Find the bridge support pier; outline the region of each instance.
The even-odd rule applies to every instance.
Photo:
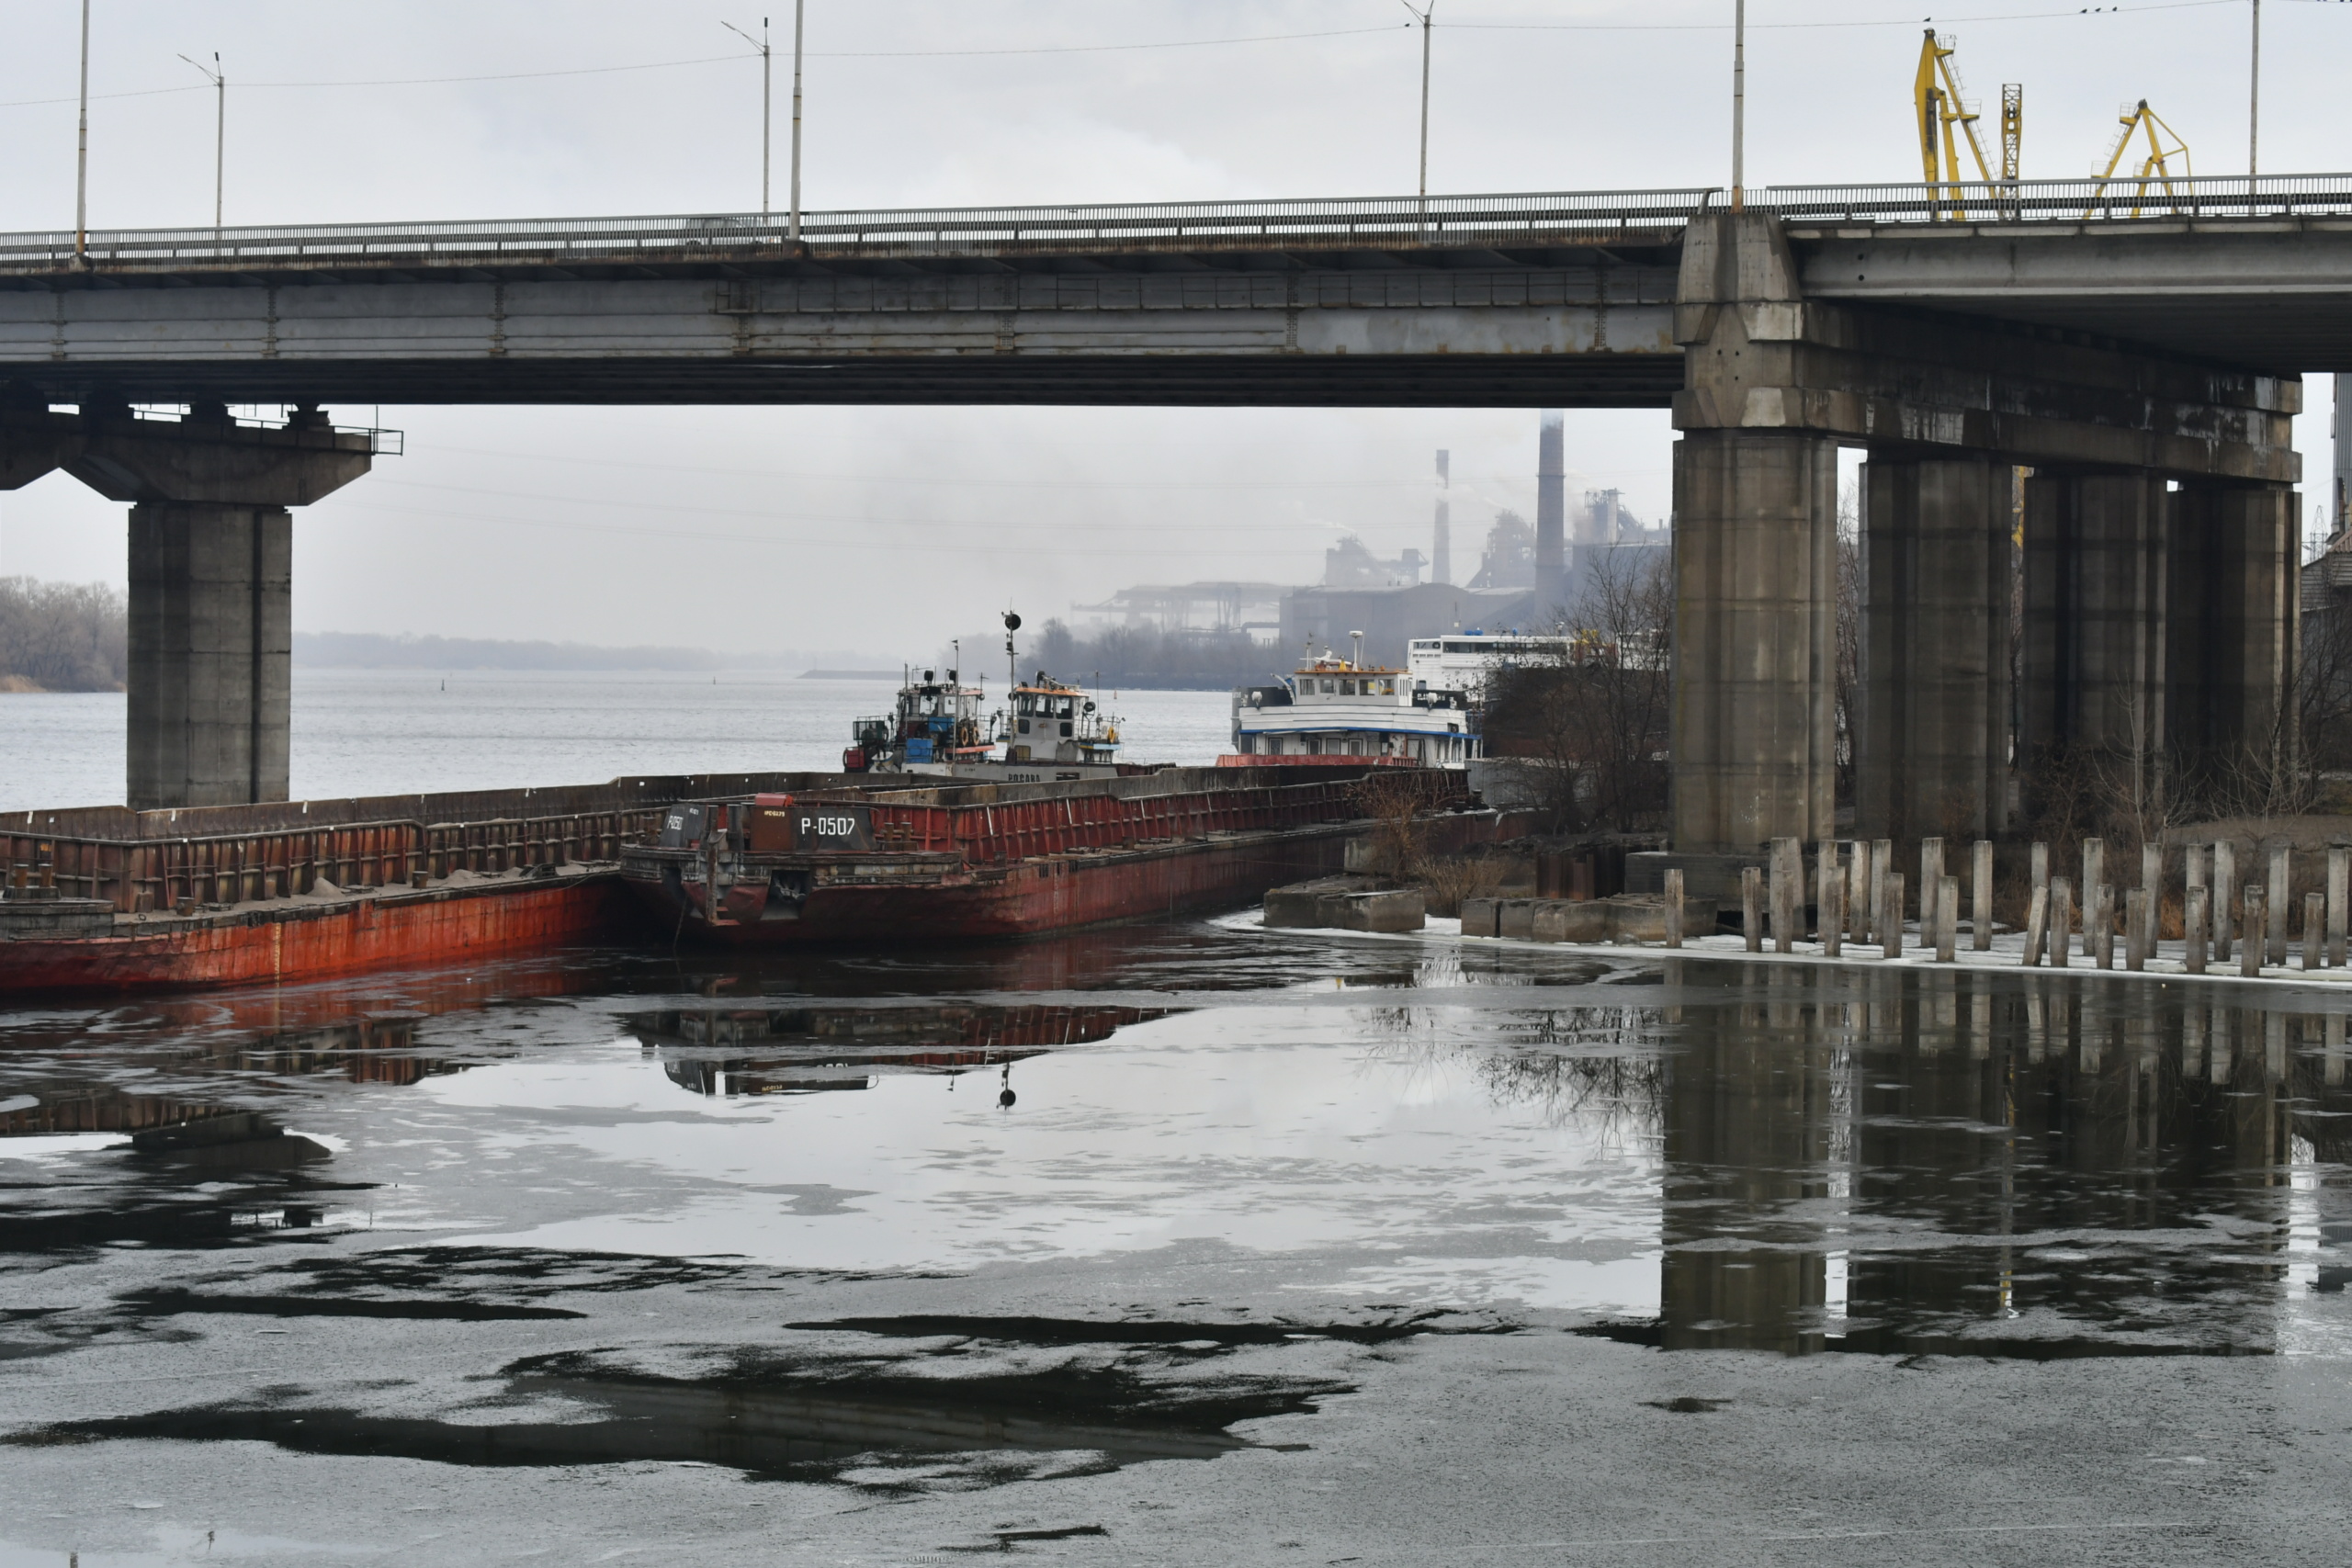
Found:
[[[2007,827],[2010,671],[2011,468],[1988,457],[1924,460],[1874,456],[1864,470],[1862,551],[1864,571],[1860,716],[1852,738],[1856,748],[1856,837],[1903,841],[1928,835],[1965,840],[2000,834]]]
[[[289,798],[291,515],[286,508],[155,502],[133,506],[130,513],[127,803],[136,809],[236,804]]]
[[[2171,495],[2167,719],[2169,749],[2189,784],[2229,795],[2260,787],[2294,765],[2297,736],[2293,712],[2300,637],[2300,496],[2286,486],[2227,486],[2190,481]]]
[[[283,429],[237,424],[222,405],[198,403],[179,422],[135,419],[128,408],[88,404],[71,416],[22,408],[0,415],[0,483],[10,489],[59,467],[110,499],[129,502],[129,640],[126,803],[134,810],[285,800],[289,788],[291,507],[311,503],[368,471],[375,445],[371,434],[336,432],[316,408],[300,409]]]
[[[1826,437],[1781,431],[1700,430],[1686,433],[1675,451],[1672,844],[1679,853],[1742,853],[1781,836],[1813,842],[1834,834],[1837,521],[1837,446]]]

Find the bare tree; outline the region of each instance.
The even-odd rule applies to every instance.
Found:
[[[0,579],[0,677],[15,676],[52,692],[120,690],[127,672],[127,608],[121,593],[104,585],[48,583],[26,577]]]
[[[1581,591],[1561,623],[1570,640],[1562,651],[1496,671],[1490,682],[1486,729],[1491,752],[1516,754],[1535,763],[1555,833],[1600,824],[1623,831],[1635,830],[1662,812],[1667,794],[1672,591],[1665,553],[1652,548],[1593,551],[1585,568]]]

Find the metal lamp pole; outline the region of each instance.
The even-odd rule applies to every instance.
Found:
[[[1733,72],[1732,181],[1731,202],[1733,211],[1744,210],[1745,0],[1736,0],[1735,51]]]
[[[792,115],[790,159],[790,207],[787,239],[797,245],[800,239],[801,219],[801,155],[803,28],[805,0],[795,0]]]
[[[87,125],[90,0],[83,0],[81,18],[81,39],[77,159],[75,256],[77,265],[86,265],[86,206]]]
[[[213,55],[214,65],[209,68],[183,53],[180,57],[207,76],[216,87],[216,202],[215,223],[216,245],[220,243],[222,228],[222,202],[225,136],[225,76],[220,66],[220,58],[216,51]]]
[[[771,212],[772,98],[772,53],[768,39],[768,18],[763,17],[763,35],[755,39],[743,29],[722,20],[722,26],[742,37],[756,50],[763,62],[762,194],[761,213],[764,219]]]
[[[1419,133],[1418,209],[1420,228],[1425,231],[1427,224],[1427,158],[1429,140],[1431,30],[1435,0],[1428,0],[1422,8],[1417,9],[1407,0],[1399,0],[1419,23],[1423,36]]]
[[[2252,0],[2252,42],[2250,81],[2249,174],[2250,181],[2258,175],[2259,83],[2260,46],[2260,0]],[[2253,195],[2250,185],[2249,197]]]

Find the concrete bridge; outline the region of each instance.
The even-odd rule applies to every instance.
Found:
[[[2022,748],[2259,760],[2281,726],[2294,662],[2299,460],[2288,443],[2303,373],[2352,370],[2352,175],[2230,180],[1774,189],[1736,213],[1713,190],[812,214],[794,247],[778,221],[732,217],[134,231],[0,236],[0,489],[61,467],[132,507],[131,805],[154,807],[284,795],[288,512],[366,471],[376,438],[324,427],[318,404],[367,402],[894,402],[1670,407],[1678,428],[1673,835],[1678,852],[1744,855],[1770,838],[1832,836],[1836,451],[1868,451],[1868,687],[1858,736],[1865,833],[1999,833],[2011,807],[2009,632],[2015,467],[2025,480]],[[232,423],[229,403],[302,405],[283,430]],[[1564,541],[1543,538],[1538,568],[1557,580]],[[178,422],[133,416],[132,404],[187,405]]]

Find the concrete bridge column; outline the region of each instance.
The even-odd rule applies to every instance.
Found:
[[[2149,472],[2037,475],[2025,481],[2025,618],[2022,631],[2019,751],[2027,766],[2048,766],[2062,754],[2101,758],[2103,766],[2152,767],[2167,748],[2168,513],[2163,480]]]
[[[2293,686],[2300,639],[2299,495],[2285,486],[2231,486],[2192,481],[2169,496],[2171,547],[2167,704],[2171,746],[2194,787],[2257,783],[2272,770],[2293,763]]]
[[[369,434],[335,432],[316,408],[302,409],[281,429],[236,424],[218,403],[195,405],[183,421],[139,420],[122,406],[85,405],[74,415],[31,408],[0,409],[0,488],[14,488],[61,467],[110,499],[130,502],[128,713],[126,804],[138,810],[280,800],[288,795],[291,507],[311,503],[369,470],[374,444]]]
[[[1864,472],[1862,698],[1853,738],[1857,752],[1857,836],[1905,840],[1926,836],[1974,840],[2005,830],[2010,718],[2011,468],[1986,457],[1921,461],[1873,457]]]
[[[1837,446],[1832,439],[1799,432],[1696,428],[1686,432],[1676,447],[1675,608],[1671,728],[1672,770],[1671,842],[1679,853],[1753,853],[1776,836],[1813,842],[1834,836],[1834,715]]]
[[[126,800],[135,809],[283,800],[288,797],[290,687],[291,516],[286,508],[157,502],[131,507],[129,535],[130,601]]]

